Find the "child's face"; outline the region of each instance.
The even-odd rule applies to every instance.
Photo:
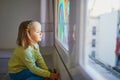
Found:
[[[31,27],[30,30],[30,36],[34,43],[41,41],[42,38],[41,25],[39,22],[33,22]]]

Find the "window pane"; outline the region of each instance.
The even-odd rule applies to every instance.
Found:
[[[87,17],[86,24],[87,22],[86,33],[86,38],[85,51],[87,55],[86,59],[87,57],[86,65],[88,68],[90,72],[89,72],[92,76],[92,78],[94,74],[98,75],[93,77],[97,80],[98,78],[96,77],[101,77],[98,79],[103,80],[103,79],[108,80],[119,80],[120,78],[120,43],[120,38],[119,34],[120,30],[120,13],[119,8],[120,4],[120,0],[88,0],[87,9]]]

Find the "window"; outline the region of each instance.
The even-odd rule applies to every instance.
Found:
[[[87,26],[86,29],[87,32],[84,34],[86,34],[85,39],[85,45],[86,63],[86,67],[90,70],[87,70],[89,74],[90,75],[91,75],[93,79],[98,80],[96,79],[105,80],[119,80],[120,78],[120,77],[119,77],[115,75],[120,75],[120,66],[115,64],[118,62],[116,61],[117,57],[119,58],[115,53],[117,41],[118,34],[117,34],[119,30],[118,26],[120,18],[120,11],[118,9],[120,5],[120,3],[119,5],[120,0],[105,0],[107,1],[101,0],[88,0],[87,6],[87,10],[86,12],[87,16],[86,25]],[[92,41],[91,43],[90,45],[90,41]],[[96,47],[96,43],[97,41],[97,45]],[[91,32],[92,29],[92,34]],[[95,75],[97,76],[92,76]]]
[[[95,39],[92,39],[92,47],[96,47],[96,43]]]
[[[64,47],[68,52],[69,48],[69,38],[68,40],[69,36],[69,20],[70,8],[69,10],[70,6],[70,1],[68,0],[58,0],[57,2],[57,6],[56,6],[57,8],[57,12],[55,17],[58,19],[56,19],[57,21],[57,26],[55,28],[56,31],[55,32],[56,35],[55,36],[56,41],[58,41],[62,47]]]
[[[92,35],[96,35],[96,28],[97,27],[93,26],[92,31]]]

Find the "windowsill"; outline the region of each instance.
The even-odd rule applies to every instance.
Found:
[[[90,75],[93,80],[99,80],[97,79],[102,80],[119,80],[119,78],[114,75],[116,74],[112,74],[114,73],[110,70],[108,70],[103,67],[99,64],[98,64],[91,60],[88,61],[90,62],[86,65],[85,70],[88,74],[89,75]]]
[[[92,66],[87,65],[85,68],[86,72],[90,75],[93,80],[99,80],[97,79],[102,80],[106,80],[103,76],[99,74],[96,70],[91,67]]]

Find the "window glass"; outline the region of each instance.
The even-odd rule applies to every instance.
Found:
[[[87,70],[92,77],[94,76],[95,79],[96,80],[97,80],[99,76],[99,80],[118,80],[120,79],[119,75],[120,77],[120,35],[119,37],[120,31],[120,13],[119,8],[120,4],[120,0],[88,0],[87,6],[87,10],[86,12],[87,16],[86,25],[85,48],[85,53],[87,54],[86,61],[87,59],[86,64],[88,70]],[[97,75],[95,76],[93,75]]]
[[[68,51],[69,49],[69,16],[70,12],[69,14],[70,10],[69,7],[70,9],[70,4],[69,0],[58,0],[57,3],[57,16],[56,14],[57,21],[57,25],[55,29],[56,29],[55,34],[56,34],[55,37],[56,40],[59,41],[59,42],[62,46],[63,47]]]

